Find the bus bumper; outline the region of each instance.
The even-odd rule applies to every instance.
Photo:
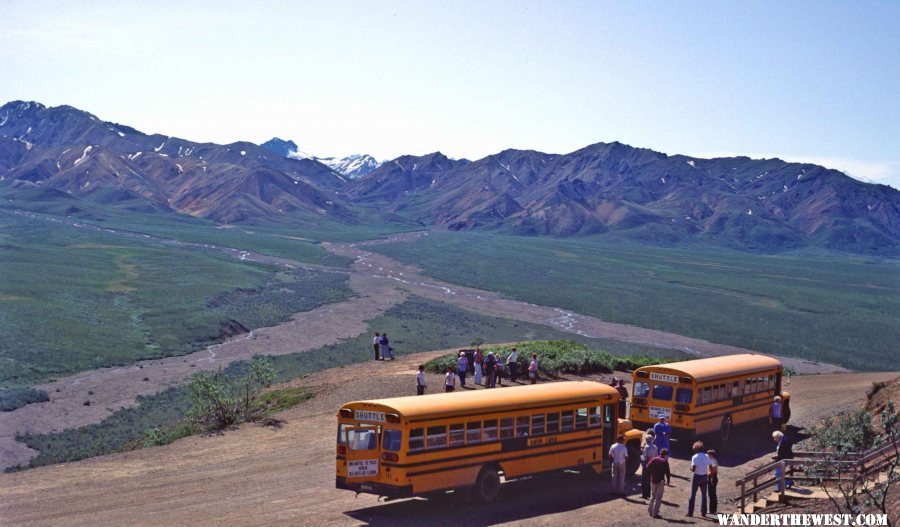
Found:
[[[404,486],[397,486],[371,482],[364,482],[358,483],[352,482],[348,482],[346,477],[336,476],[336,489],[350,490],[359,493],[365,493],[392,498],[408,498],[413,496],[412,485]]]

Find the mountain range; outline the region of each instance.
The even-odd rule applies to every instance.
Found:
[[[491,230],[516,234],[565,236],[605,234],[657,244],[700,243],[748,250],[775,251],[811,246],[861,253],[900,256],[900,191],[887,186],[860,182],[840,172],[812,164],[743,157],[707,159],[662,153],[617,143],[598,143],[567,154],[551,154],[527,150],[506,150],[475,161],[453,160],[438,152],[422,156],[407,155],[379,164],[369,156],[318,159],[301,153],[294,142],[275,138],[259,146],[247,141],[221,145],[141,132],[69,106],[48,107],[34,102],[13,101],[0,107],[0,191],[23,206],[36,194],[42,199],[81,200],[142,212],[187,214],[220,223],[273,222],[296,224],[298,231],[310,217],[350,224],[378,221],[441,227],[453,230]]]

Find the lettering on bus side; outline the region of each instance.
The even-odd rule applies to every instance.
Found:
[[[554,436],[550,436],[548,437],[544,437],[529,439],[528,444],[529,447],[549,445],[554,444],[558,442],[558,437]]]

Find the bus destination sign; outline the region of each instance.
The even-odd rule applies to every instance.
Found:
[[[676,375],[672,375],[660,373],[651,372],[650,375],[651,380],[654,380],[663,382],[674,383],[678,383],[678,378]]]
[[[355,410],[355,420],[361,421],[385,422],[385,412],[379,412],[360,410]]]

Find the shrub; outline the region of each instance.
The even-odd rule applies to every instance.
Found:
[[[259,403],[260,392],[274,381],[275,376],[271,361],[267,358],[257,357],[250,361],[247,372],[240,376],[228,375],[220,369],[214,372],[202,372],[194,376],[188,386],[192,406],[189,415],[192,421],[202,429],[213,430],[221,430],[243,421],[254,421],[261,413],[263,408]]]
[[[29,387],[17,387],[3,390],[0,390],[0,411],[12,411],[33,403],[49,401],[49,395],[44,391]]]

